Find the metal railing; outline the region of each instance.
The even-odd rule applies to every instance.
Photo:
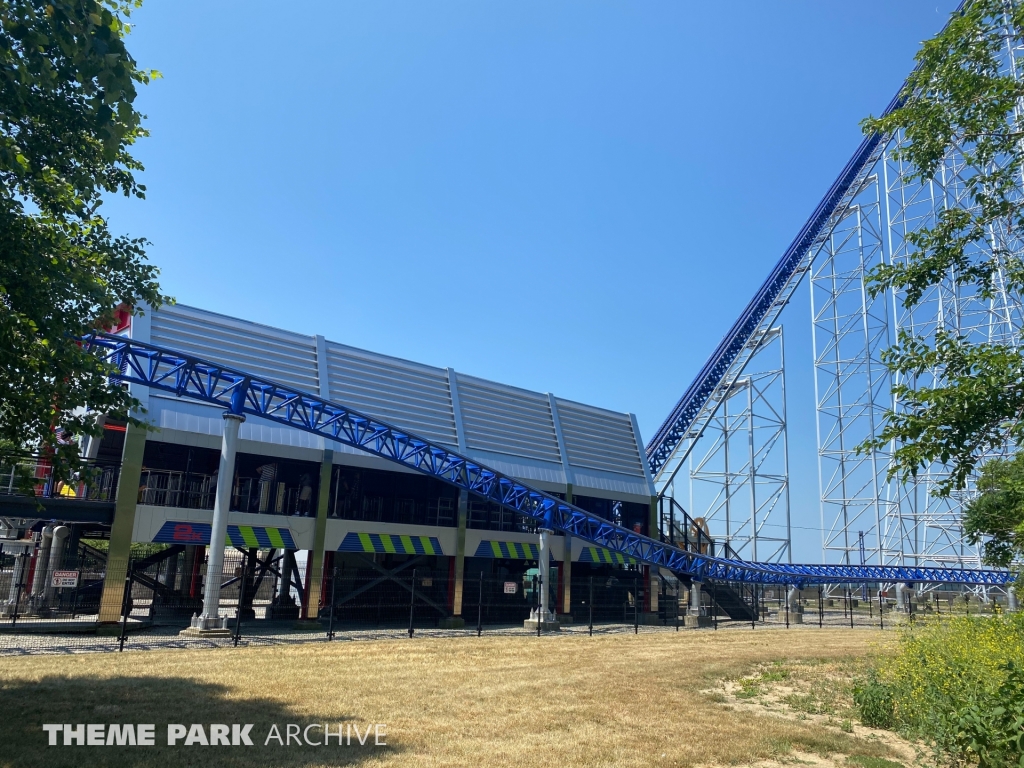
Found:
[[[52,462],[46,457],[28,456],[13,460],[7,459],[0,462],[0,495],[15,496],[27,496],[23,485],[26,479],[31,483],[33,497],[86,501],[111,501],[115,500],[121,463],[95,460],[84,460],[69,482],[54,479]]]

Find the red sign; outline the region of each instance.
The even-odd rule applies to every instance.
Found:
[[[172,536],[175,541],[190,542],[202,542],[205,538],[201,531],[196,531],[191,524],[184,523],[175,524]]]

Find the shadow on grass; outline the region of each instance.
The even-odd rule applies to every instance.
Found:
[[[373,757],[398,750],[389,734],[386,746],[375,746],[372,732],[361,747],[354,731],[348,744],[339,745],[333,736],[329,746],[296,745],[280,746],[276,738],[264,743],[274,723],[285,740],[289,722],[304,728],[317,720],[300,717],[276,700],[229,698],[230,692],[225,686],[172,677],[68,678],[54,675],[37,681],[0,680],[0,766],[10,767],[161,766],[192,765],[213,766],[257,766],[357,765]],[[156,724],[154,746],[64,746],[62,733],[56,736],[57,746],[49,746],[43,723],[93,724]],[[183,724],[187,730],[193,723],[202,724],[208,738],[211,724],[254,724],[249,734],[254,746],[186,746],[181,738],[174,747],[168,745],[168,724]],[[356,726],[363,735],[371,724],[353,714],[330,718],[331,732]],[[310,741],[322,741],[322,729],[309,730]]]

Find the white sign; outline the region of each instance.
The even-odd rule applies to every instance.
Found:
[[[51,586],[55,588],[73,588],[78,586],[79,572],[74,570],[58,570],[53,572],[51,579]]]
[[[516,594],[517,590],[517,582],[504,582],[504,594]]]

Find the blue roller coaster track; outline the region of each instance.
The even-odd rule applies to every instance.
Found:
[[[503,506],[537,522],[540,526],[563,532],[590,543],[694,579],[794,585],[845,583],[947,583],[996,586],[1008,584],[1012,577],[1003,571],[887,566],[803,565],[752,562],[708,556],[637,534],[459,454],[449,448],[317,396],[235,369],[117,335],[95,333],[83,338],[82,343],[110,364],[112,378],[208,403],[238,414],[247,414],[333,440],[431,476]]]
[[[714,394],[766,321],[771,323],[787,293],[792,291],[803,275],[803,267],[815,253],[853,199],[889,138],[876,133],[865,138],[767,278],[649,442],[646,451],[652,474],[656,477],[695,423],[702,411],[706,412]],[[884,111],[883,116],[899,108],[904,102],[905,82]],[[961,2],[956,12],[962,10],[966,2]]]
[[[753,298],[719,344],[647,446],[646,453],[652,474],[656,476],[693,424],[729,371],[734,362],[758,330],[784,291],[803,274],[800,268],[835,218],[835,214],[845,208],[866,172],[873,166],[884,137],[875,133],[865,139]],[[886,114],[899,106],[901,99],[896,96],[886,110]]]

